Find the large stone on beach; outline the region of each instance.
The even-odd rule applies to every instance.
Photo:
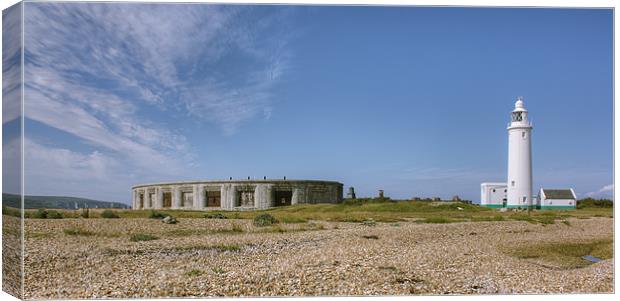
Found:
[[[171,216],[166,216],[163,220],[162,218],[162,222],[166,224],[176,224],[177,222],[176,218],[175,218]]]

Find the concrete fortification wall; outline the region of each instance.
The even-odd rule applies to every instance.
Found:
[[[308,180],[231,180],[227,181],[202,181],[161,183],[138,185],[132,187],[132,209],[177,209],[200,210],[253,210],[298,204],[331,203],[338,203],[342,201],[343,189],[343,184],[337,182]]]

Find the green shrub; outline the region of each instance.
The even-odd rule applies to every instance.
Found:
[[[130,238],[130,241],[136,242],[143,241],[149,241],[159,239],[158,237],[153,235],[141,233],[136,233],[138,234],[132,234]]]
[[[32,216],[33,218],[42,219],[46,219],[47,217],[47,211],[44,209],[38,209]]]
[[[63,215],[59,212],[55,210],[51,210],[47,211],[47,219],[62,219],[63,217]]]
[[[104,218],[120,218],[120,216],[118,214],[111,210],[105,210],[101,213],[101,217]]]
[[[256,216],[253,221],[254,225],[258,227],[270,226],[270,225],[278,223],[278,221],[276,218],[269,214],[261,214],[257,216]]]
[[[168,216],[170,215],[168,214],[163,213],[153,210],[151,210],[149,217],[149,218],[156,219],[163,219]]]
[[[40,219],[62,219],[63,215],[59,212],[55,210],[51,210],[39,209],[32,215],[32,217]]]

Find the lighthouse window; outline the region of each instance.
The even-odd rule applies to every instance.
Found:
[[[522,138],[525,138],[526,134],[525,132],[522,132]]]
[[[515,187],[513,186],[515,186],[515,181],[511,181],[511,186]]]
[[[515,121],[522,121],[522,112],[513,112],[512,116],[512,120]]]
[[[494,189],[491,191],[496,192],[496,190]]]

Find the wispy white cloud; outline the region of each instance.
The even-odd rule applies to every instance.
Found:
[[[20,5],[17,4],[12,7],[8,8],[2,12],[3,14],[2,20],[3,32],[2,36],[3,40],[2,59],[2,73],[3,77],[2,84],[2,95],[3,99],[2,104],[3,108],[2,113],[2,117],[3,123],[7,123],[18,118],[21,114],[21,49],[21,22]]]
[[[184,103],[187,115],[215,123],[226,133],[232,133],[245,121],[258,115],[270,106],[271,89],[287,69],[290,56],[286,49],[286,33],[274,31],[282,20],[278,13],[265,16],[253,16],[254,10],[237,6],[153,4],[48,4],[38,3],[29,9],[26,18],[26,42],[29,62],[63,76],[67,81],[80,85],[92,82],[99,84],[103,82],[115,93],[123,92],[133,95],[135,99],[158,106],[163,110],[177,108],[179,103]],[[236,72],[221,72],[234,67]],[[261,32],[269,30],[269,36]],[[236,56],[230,59],[231,52]]]
[[[609,184],[611,185],[606,185],[599,189],[600,190],[588,192],[584,194],[587,197],[609,197],[613,196],[614,190],[614,184]]]
[[[54,167],[67,169],[78,175],[98,162],[106,166],[124,166],[124,171],[133,170],[153,176],[165,177],[187,175],[186,168],[195,165],[192,147],[181,130],[170,126],[174,121],[164,120],[162,116],[203,121],[219,127],[224,135],[234,134],[244,122],[262,116],[267,120],[272,113],[273,89],[289,66],[290,55],[286,49],[286,36],[271,31],[267,39],[262,31],[275,29],[285,14],[265,14],[244,6],[114,3],[29,3],[25,18],[26,69],[25,112],[26,117],[77,137],[79,141],[95,148],[96,152],[85,153],[57,145],[48,145],[30,139],[33,150],[27,153],[27,161],[43,154],[84,163],[76,165],[66,164]],[[123,171],[111,169],[96,171],[101,175]]]

